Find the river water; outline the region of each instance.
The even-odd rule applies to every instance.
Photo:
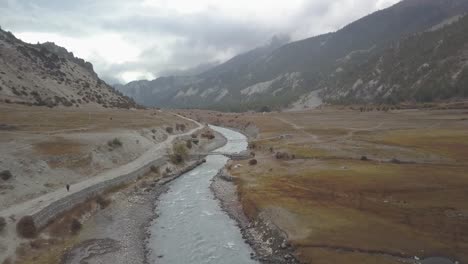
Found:
[[[150,228],[149,248],[152,250],[150,256],[150,263],[173,264],[202,264],[206,263],[241,264],[258,263],[250,259],[250,255],[253,251],[244,241],[236,224],[221,208],[210,189],[211,180],[229,159],[221,155],[207,156],[207,162],[180,177],[172,183],[168,192],[160,196],[158,207],[159,216],[154,222]],[[245,136],[235,131],[219,127],[212,126],[211,128],[223,134],[228,140],[227,145],[215,151],[226,153],[237,153],[247,149],[247,140]]]

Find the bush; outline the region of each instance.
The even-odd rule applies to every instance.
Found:
[[[33,238],[37,236],[37,229],[33,220],[32,216],[23,216],[18,222],[16,228],[17,232],[21,237],[28,238]]]
[[[160,171],[159,167],[157,167],[153,165],[153,166],[150,167],[151,172],[156,173],[154,174],[159,174],[160,172]]]
[[[187,140],[186,142],[186,146],[188,149],[192,149],[192,141],[191,140]]]
[[[197,134],[193,134],[190,136],[194,139],[198,138],[197,137]]]
[[[173,145],[172,153],[173,152],[170,156],[170,159],[173,164],[179,164],[183,162],[188,156],[188,149],[187,149],[185,144],[181,143],[177,143]]]
[[[117,138],[114,138],[114,139],[110,141],[107,143],[109,147],[115,148],[120,147],[124,144]]]
[[[290,159],[290,155],[288,153],[284,152],[277,152],[275,155],[276,159]]]
[[[75,218],[73,218],[73,219],[70,226],[70,230],[72,234],[76,234],[81,230],[82,226],[81,222]]]
[[[265,106],[261,107],[258,111],[259,112],[271,112],[271,108],[267,106]]]
[[[9,170],[5,170],[1,172],[0,175],[1,179],[5,181],[10,180],[8,179],[12,178],[12,174]]]
[[[206,131],[204,131],[201,135],[202,138],[205,138],[210,139],[210,140],[215,138],[214,133],[213,135],[212,131],[208,130]]]
[[[100,195],[96,197],[96,203],[101,207],[99,208],[104,209],[109,206],[110,202],[111,203],[109,199],[104,198],[104,197]]]
[[[3,230],[6,226],[6,221],[4,217],[0,217],[0,232],[4,231]]]
[[[170,134],[172,134],[174,129],[171,127],[166,127],[166,132]]]
[[[183,163],[184,160],[182,156],[177,154],[172,154],[170,157],[170,159],[171,163],[175,164],[179,164]]]
[[[361,156],[361,161],[368,161],[368,160],[367,156]]]
[[[256,159],[252,159],[249,161],[249,165],[254,166],[252,165],[257,165],[257,163],[258,163]]]
[[[176,124],[176,130],[181,131],[185,131],[186,127],[185,124]]]

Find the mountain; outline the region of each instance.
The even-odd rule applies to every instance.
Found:
[[[414,35],[418,37],[424,31],[445,30],[444,23],[448,20],[461,15],[468,11],[468,0],[406,0],[386,9],[374,13],[356,21],[335,32],[285,44],[268,45],[237,56],[223,64],[196,76],[169,82],[148,82],[144,86],[139,85],[139,94],[146,98],[135,96],[136,102],[166,107],[183,107],[208,108],[233,111],[252,109],[257,109],[265,105],[272,107],[290,107],[293,103],[297,106],[313,101],[321,101],[347,103],[359,100],[354,99],[347,101],[347,93],[343,90],[356,89],[353,83],[341,76],[349,76],[356,66],[361,66],[384,54],[391,47],[400,41]],[[124,87],[128,94],[132,93],[134,83]],[[381,101],[379,97],[370,96],[366,102]],[[412,100],[412,97],[395,97],[395,101]],[[401,89],[409,89],[402,83]],[[358,98],[363,94],[356,94]]]
[[[18,39],[11,33],[0,30],[0,101],[8,103],[16,103],[28,105],[44,105],[49,107],[62,106],[70,107],[89,106],[124,108],[137,107],[135,102],[114,89],[101,80],[94,71],[92,64],[74,56],[64,48],[51,43],[38,44],[34,45],[26,43]]]
[[[397,42],[382,52],[361,63],[357,63],[350,61],[341,66],[340,71],[332,75],[320,85],[321,90],[320,95],[328,103],[384,103],[391,104],[404,101],[427,102],[468,97],[468,16],[458,16],[449,20],[446,24],[438,26],[428,31],[413,35]]]

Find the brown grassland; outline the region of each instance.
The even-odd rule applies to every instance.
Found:
[[[178,122],[186,122],[186,120],[179,119],[169,114],[155,110],[137,110],[89,108],[71,108],[53,109],[45,107],[32,107],[17,105],[0,104],[0,124],[6,124],[11,126],[11,130],[16,133],[20,132],[51,135],[67,132],[71,132],[90,131],[95,132],[106,131],[112,129],[132,129],[156,127],[163,125],[174,125]],[[188,126],[194,125],[189,122]]]
[[[185,115],[205,122],[244,129],[248,124],[254,124],[259,130],[257,137],[250,139],[251,151],[255,152],[258,165],[249,167],[248,161],[236,162],[244,166],[230,170],[237,179],[237,184],[244,209],[250,218],[266,215],[287,234],[288,238],[296,248],[296,256],[305,263],[401,263],[402,259],[417,257],[440,256],[447,257],[464,263],[468,262],[468,176],[468,110],[397,110],[386,112],[363,112],[347,109],[325,108],[301,112],[226,114],[203,111],[184,111]],[[291,158],[277,160],[274,154],[278,151],[288,153]]]

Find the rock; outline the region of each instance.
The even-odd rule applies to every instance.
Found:
[[[283,241],[280,247],[282,249],[286,249],[288,246],[286,240],[283,240]]]

